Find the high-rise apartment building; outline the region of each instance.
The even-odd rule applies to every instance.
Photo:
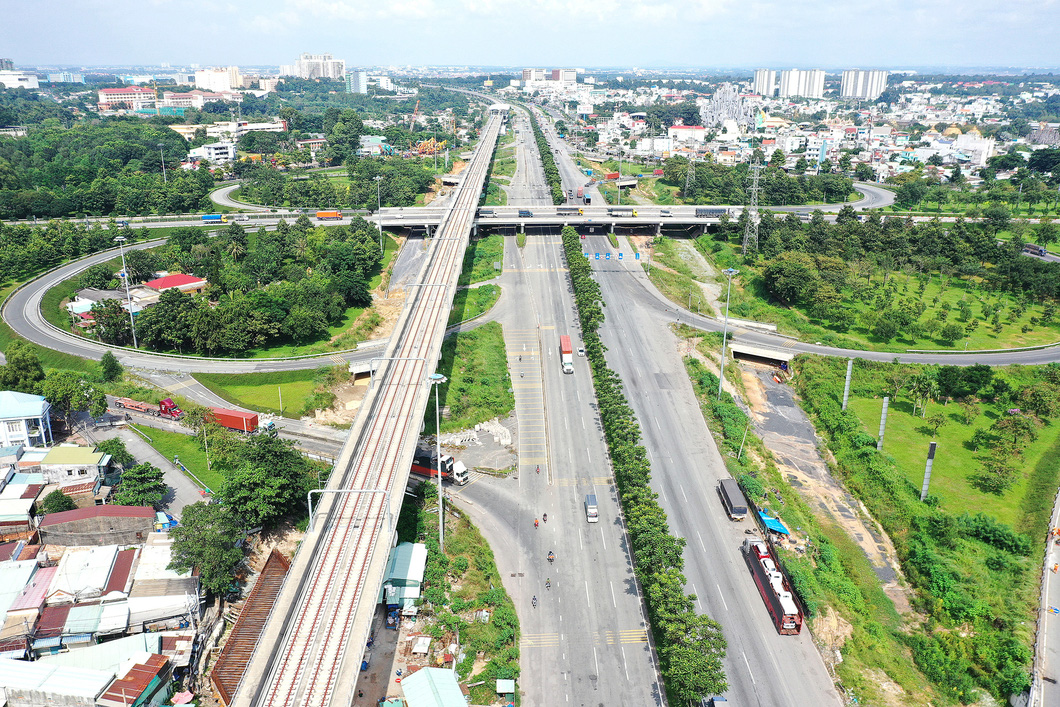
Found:
[[[781,71],[779,97],[788,97],[823,98],[825,72],[821,70],[804,70],[792,69]]]
[[[760,69],[755,71],[753,83],[752,87],[753,93],[766,97],[772,97],[776,86],[776,70]]]
[[[237,66],[224,68],[199,70],[195,72],[195,87],[212,92],[226,92],[242,87],[242,77]]]
[[[886,89],[889,72],[881,70],[864,70],[852,69],[843,71],[841,85],[841,97],[845,98],[875,101]]]
[[[366,94],[368,87],[368,76],[366,71],[354,71],[346,74],[346,87],[347,93],[358,94]]]
[[[553,69],[551,72],[550,80],[565,83],[576,83],[577,77],[577,71],[573,69]]]
[[[280,71],[281,75],[295,76],[307,79],[325,78],[344,79],[346,71],[344,60],[336,60],[330,53],[318,55],[303,53],[293,65],[282,65]]]
[[[523,69],[522,74],[522,82],[545,81],[545,70],[541,69]]]
[[[79,83],[84,84],[85,82],[83,74],[64,71],[65,72],[51,73],[47,74],[47,80],[51,83]]]

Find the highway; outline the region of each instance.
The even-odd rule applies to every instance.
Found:
[[[493,115],[484,129],[482,139],[424,265],[419,286],[409,298],[363,405],[337,462],[327,494],[319,502],[313,522],[294,559],[292,569],[236,695],[234,705],[343,705],[351,703],[360,661],[372,623],[394,529],[430,390],[428,375],[434,371],[483,180],[502,121],[501,115]]]

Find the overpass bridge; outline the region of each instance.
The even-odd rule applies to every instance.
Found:
[[[311,707],[351,704],[365,644],[369,635],[413,455],[430,391],[429,375],[434,372],[483,183],[505,114],[493,110],[465,178],[439,217],[430,252],[387,347],[373,363],[373,381],[357,419],[341,451],[327,489],[320,494],[310,493],[316,508],[273,611],[249,660],[231,704],[240,707],[264,705]]]

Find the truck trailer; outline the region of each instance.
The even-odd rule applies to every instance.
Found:
[[[570,337],[569,335],[562,335],[560,338],[561,363],[564,374],[574,374],[573,363],[573,350]]]
[[[790,583],[781,570],[776,558],[768,544],[759,537],[749,537],[744,540],[742,547],[743,555],[778,632],[783,635],[799,635],[803,621],[803,614],[794,596]]]
[[[259,421],[258,414],[253,412],[245,412],[234,410],[221,408],[211,407],[212,421],[217,423],[224,427],[248,434],[256,432],[259,426]]]
[[[342,216],[341,212],[337,211],[316,211],[316,218],[319,220],[341,220]]]
[[[152,404],[134,400],[129,398],[117,398],[114,403],[115,407],[121,409],[140,413],[157,417],[163,417],[175,420],[180,420],[184,415],[183,411],[169,398],[160,401],[157,406]]]
[[[204,223],[223,223],[228,221],[227,216],[220,214],[210,214],[201,216]]]
[[[441,475],[443,480],[447,480],[457,485],[466,485],[469,481],[469,473],[463,462],[457,461],[450,455],[442,454]],[[419,476],[431,479],[437,479],[438,473],[438,468],[435,453],[417,450],[411,468],[411,472]]]

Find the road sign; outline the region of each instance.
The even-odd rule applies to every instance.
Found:
[[[1054,614],[1060,614],[1060,608],[1058,608],[1054,606],[1049,606],[1048,609],[1049,613]]]
[[[595,259],[598,260],[600,259],[600,255],[599,253],[595,253]]]
[[[623,259],[623,255],[620,251],[618,254],[618,259],[621,260]]]
[[[610,260],[611,258],[611,254],[609,253],[605,253],[605,260]]]
[[[636,253],[635,255],[635,259],[638,260],[639,260],[641,256],[640,253]]]

